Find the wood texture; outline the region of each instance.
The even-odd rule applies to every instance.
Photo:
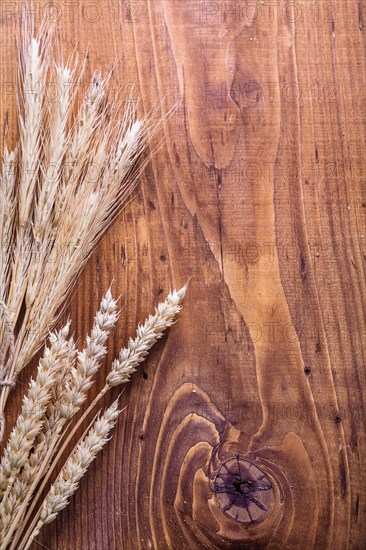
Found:
[[[365,264],[366,258],[365,113],[365,3],[361,1],[232,2],[191,0],[36,2],[36,18],[59,18],[65,52],[77,47],[81,56],[89,51],[87,72],[118,60],[112,85],[135,99],[140,95],[142,109],[147,113],[163,99],[163,112],[181,100],[175,115],[164,124],[164,143],[143,174],[139,194],[120,217],[93,256],[78,283],[69,309],[78,339],[90,328],[98,300],[113,278],[116,291],[122,293],[124,310],[109,351],[109,360],[168,289],[192,279],[180,321],[157,347],[122,398],[128,407],[119,422],[112,441],[87,474],[70,506],[39,536],[40,547],[54,550],[175,549],[362,549],[366,535],[365,424]],[[15,31],[22,2],[1,3],[1,120],[7,119],[12,143],[16,138],[14,83],[16,63]],[[257,466],[271,487],[265,511],[251,501],[251,511],[264,512],[256,523],[236,516],[245,490],[260,500],[266,490],[215,478],[224,462],[229,471],[236,461]],[[14,393],[8,418],[16,418],[22,386]],[[234,493],[221,493],[226,482]],[[230,510],[219,508],[225,498]]]

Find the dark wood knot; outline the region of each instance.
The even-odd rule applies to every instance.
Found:
[[[223,462],[219,468],[216,475],[214,485],[214,492],[220,509],[226,514],[232,518],[242,523],[251,524],[262,520],[269,510],[273,501],[273,491],[272,486],[266,474],[257,466],[254,463],[244,459],[238,455]]]

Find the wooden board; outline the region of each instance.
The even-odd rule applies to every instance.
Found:
[[[107,68],[118,59],[112,85],[135,99],[141,95],[141,107],[146,113],[163,100],[163,113],[180,100],[176,113],[163,125],[164,142],[141,178],[140,193],[119,218],[80,276],[69,310],[79,340],[89,328],[101,294],[114,278],[114,287],[122,296],[123,312],[108,355],[109,361],[172,285],[178,287],[192,277],[180,321],[156,348],[124,394],[123,401],[128,407],[119,421],[112,441],[88,472],[67,509],[39,535],[39,547],[56,550],[285,548],[292,549],[362,549],[365,538],[365,332],[366,190],[365,179],[365,32],[366,4],[361,0],[274,2],[179,0],[81,0],[66,2],[36,2],[36,19],[59,19],[65,53],[77,48],[82,58],[88,50],[87,74],[99,66]],[[14,83],[16,63],[15,31],[22,1],[1,3],[1,120],[7,119],[13,144],[16,138]],[[9,416],[15,418],[22,392],[21,385],[13,394]],[[102,375],[93,391],[102,385]]]

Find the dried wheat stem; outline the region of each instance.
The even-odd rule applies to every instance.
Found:
[[[13,383],[12,379],[8,375],[7,367],[14,357],[14,352],[15,342],[12,316],[6,303],[7,295],[9,289],[11,274],[12,252],[12,239],[14,231],[15,205],[16,163],[17,154],[16,151],[10,152],[5,146],[2,169],[0,176],[0,195],[1,199],[0,204],[0,343],[0,388],[11,387]],[[4,419],[2,409],[0,407],[0,441],[2,440],[4,425]]]
[[[10,280],[12,252],[11,250],[12,238],[14,230],[15,204],[16,167],[17,151],[9,152],[5,146],[2,169],[0,176],[0,194],[1,198],[0,205],[0,300],[4,302],[6,298]]]
[[[43,44],[40,38],[35,38],[24,32],[20,55],[19,74],[18,115],[20,136],[19,141],[20,168],[19,173],[19,186],[17,191],[18,221],[17,227],[15,260],[12,270],[12,280],[7,303],[10,310],[16,319],[26,290],[27,279],[26,274],[29,267],[29,250],[27,246],[31,244],[31,230],[32,212],[34,205],[34,197],[39,174],[42,156],[41,154],[43,135],[44,109],[44,95],[49,59],[47,37],[42,32]]]
[[[13,323],[15,326],[27,286],[27,274],[29,267],[29,252],[31,248],[31,217],[41,158],[41,152],[44,94],[46,78],[47,57],[45,53],[46,42],[42,45],[40,40],[33,38],[28,33],[24,33],[22,48],[20,54],[19,75],[20,88],[18,98],[18,113],[20,137],[19,142],[19,155],[20,159],[19,184],[17,191],[17,223],[15,227],[14,246],[15,244],[14,259],[11,268],[11,279],[6,302]],[[3,412],[10,388],[6,387],[1,390],[1,410]],[[15,367],[15,361],[18,354],[16,349],[7,377],[12,380]]]
[[[24,544],[19,545],[19,549],[27,550],[44,525],[53,521],[59,512],[67,506],[70,498],[78,488],[79,482],[98,453],[108,441],[110,432],[115,424],[120,413],[117,400],[108,408],[100,418],[96,420],[93,426],[86,436],[78,444],[67,460],[56,480],[52,485],[48,494],[43,503],[39,513],[37,515],[38,521],[34,528],[24,536]]]

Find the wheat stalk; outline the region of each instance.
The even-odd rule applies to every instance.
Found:
[[[15,208],[15,202],[14,200],[15,192],[17,151],[10,152],[5,147],[3,159],[2,171],[0,175],[0,194],[1,198],[0,207],[0,299],[3,304],[6,297],[6,291],[9,286],[10,267],[11,257],[11,252],[10,245],[12,241],[12,235],[14,230]]]

